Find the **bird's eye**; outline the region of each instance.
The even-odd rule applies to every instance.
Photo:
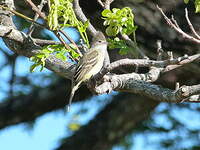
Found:
[[[100,40],[97,42],[102,43],[102,41]]]

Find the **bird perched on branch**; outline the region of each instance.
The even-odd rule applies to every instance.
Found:
[[[72,88],[69,100],[68,108],[67,108],[69,112],[70,107],[75,91],[80,87],[81,83],[86,82],[93,76],[98,73],[102,69],[107,49],[107,42],[105,37],[103,33],[101,32],[97,32],[92,40],[91,47],[83,56],[80,60],[77,66],[74,76],[72,80]]]

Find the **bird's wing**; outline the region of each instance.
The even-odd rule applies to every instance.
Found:
[[[85,54],[81,59],[76,70],[76,72],[74,76],[75,85],[83,79],[85,75],[86,74],[97,64],[98,60],[98,55],[99,55],[98,51],[93,50],[95,51],[90,51]]]

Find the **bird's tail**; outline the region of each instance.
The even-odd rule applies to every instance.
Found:
[[[79,87],[79,84],[78,84],[74,86],[73,85],[71,92],[68,105],[67,106],[67,112],[71,111],[70,110],[70,108],[72,101],[72,100],[76,91]]]

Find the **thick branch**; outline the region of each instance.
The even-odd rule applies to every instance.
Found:
[[[24,33],[17,30],[12,27],[8,27],[6,26],[0,25],[0,36],[3,38],[9,39],[9,44],[13,44],[12,43],[12,42],[16,42],[14,44],[16,48],[10,49],[12,50],[16,53],[20,55],[22,55],[28,57],[34,56],[36,53],[40,52],[41,47],[35,44],[33,40],[25,35]],[[46,67],[51,70],[69,79],[71,79],[75,67],[72,63],[66,62],[63,61],[59,59],[52,55],[53,56],[48,57],[45,62],[46,62]]]
[[[181,57],[175,58],[170,59],[161,61],[162,60],[158,61],[145,59],[122,59],[114,62],[109,65],[103,69],[100,73],[96,75],[96,78],[101,78],[107,73],[112,71],[113,70],[123,66],[129,66],[146,67],[152,67],[163,68],[162,72],[166,72],[172,70],[185,64],[187,64],[199,59],[200,58],[200,54],[195,54],[197,55],[188,56],[186,55]]]
[[[189,86],[183,86],[181,87],[177,90],[172,90],[156,85],[152,84],[140,79],[138,81],[138,79],[134,77],[135,73],[133,74],[115,75],[111,75],[109,79],[110,82],[105,82],[96,88],[96,92],[99,94],[105,93],[112,90],[127,92],[143,95],[155,100],[169,102],[181,102],[187,99],[192,102],[193,101],[198,102],[198,100],[191,99],[190,96],[195,95],[199,95],[200,93],[200,83],[199,85]]]

